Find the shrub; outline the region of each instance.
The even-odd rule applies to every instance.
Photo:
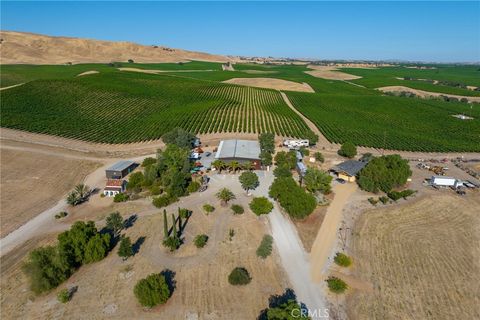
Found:
[[[151,165],[156,164],[157,160],[157,159],[152,157],[148,157],[144,159],[141,165],[142,167],[146,167]]]
[[[264,236],[259,246],[256,251],[256,255],[264,259],[266,258],[271,254],[272,250],[273,238],[269,235],[264,235]]]
[[[406,189],[400,192],[395,191],[391,191],[387,193],[387,196],[394,201],[396,201],[402,198],[406,199],[408,197],[414,194],[416,191],[410,189]]]
[[[57,297],[58,301],[62,303],[68,303],[66,302],[70,301],[71,297],[70,291],[67,289],[63,289],[58,292]]]
[[[193,212],[189,210],[184,208],[179,208],[179,217],[183,218],[181,219],[186,219],[190,217],[192,213]]]
[[[127,194],[123,193],[119,193],[115,195],[113,201],[116,202],[126,202],[129,198],[129,196]]]
[[[208,236],[204,234],[200,234],[202,235],[197,235],[194,240],[195,246],[198,248],[203,248],[206,244],[208,240]]]
[[[143,306],[151,308],[159,304],[163,304],[170,298],[171,292],[164,275],[160,274],[151,274],[145,278],[138,281],[134,288],[134,293],[140,304]]]
[[[343,253],[337,252],[335,257],[334,258],[334,262],[338,265],[344,267],[348,267],[350,266],[352,262],[350,257],[349,257]]]
[[[66,217],[68,214],[68,212],[64,211],[63,211],[59,212],[59,213],[55,215],[55,219],[58,219]]]
[[[261,214],[266,214],[270,213],[273,209],[273,204],[265,197],[256,197],[250,202],[249,206],[252,211],[258,216],[263,215]]]
[[[167,194],[164,194],[166,195],[155,197],[157,198],[153,198],[152,202],[155,207],[160,208],[165,207],[174,202],[178,200],[176,197],[173,197]]]
[[[354,158],[357,153],[356,147],[353,143],[349,142],[344,142],[338,152],[339,155],[349,158]]]
[[[179,238],[175,236],[170,236],[166,238],[163,241],[163,245],[168,248],[169,248],[171,252],[175,251],[176,250],[180,247],[181,242]]]
[[[295,182],[290,176],[289,178],[276,178],[270,188],[269,194],[272,198],[276,199],[289,215],[294,218],[300,219],[304,218],[313,212],[317,205],[317,202],[314,196],[308,193]]]
[[[376,193],[380,190],[384,192],[388,192],[397,187],[404,185],[412,174],[407,160],[402,159],[399,155],[389,155],[375,158],[374,158],[359,172],[357,182],[361,189],[367,191]]]
[[[323,157],[322,153],[318,152],[315,152],[314,155],[315,160],[320,162],[323,163],[324,161],[324,155]]]
[[[331,276],[326,280],[328,288],[329,288],[331,292],[338,294],[344,293],[347,290],[348,286],[344,281],[339,278]]]
[[[332,177],[328,173],[318,169],[314,168],[308,168],[304,176],[303,180],[305,184],[306,189],[311,192],[315,193],[319,191],[324,194],[327,194],[331,192],[331,185]]]
[[[203,209],[207,214],[213,212],[215,210],[214,206],[213,206],[209,204],[204,204],[202,208],[203,208]]]
[[[156,196],[156,195],[160,195],[162,192],[163,191],[161,187],[159,186],[154,185],[150,187],[150,194]]]
[[[309,320],[311,319],[306,312],[301,312],[305,310],[295,299],[290,299],[285,302],[278,305],[272,306],[266,310],[266,319],[269,320]]]
[[[195,181],[191,181],[187,188],[187,190],[190,194],[191,193],[195,192],[199,190],[201,186],[199,182]]]
[[[251,278],[248,272],[245,268],[239,267],[235,267],[237,268],[233,269],[228,278],[228,282],[232,285],[245,285],[251,282]]]
[[[232,210],[235,215],[243,214],[244,213],[244,209],[243,206],[237,204],[233,204],[231,207]]]
[[[133,256],[134,252],[133,251],[133,247],[131,243],[131,241],[129,237],[126,237],[122,238],[118,252],[118,255],[124,259],[125,260],[132,256]]]
[[[300,147],[299,151],[302,155],[303,156],[308,156],[310,155],[310,151],[305,147],[301,146],[303,147]]]
[[[380,200],[373,199],[375,198],[371,197],[369,198],[368,199],[368,200],[371,204],[375,206],[378,202]]]
[[[385,204],[384,205],[388,203],[389,202],[389,198],[385,196],[381,196],[380,198],[379,196],[379,201],[383,203],[381,204]]]

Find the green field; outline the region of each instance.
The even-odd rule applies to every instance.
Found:
[[[148,64],[122,63],[122,67],[168,70],[173,72],[158,75],[121,71],[105,64],[88,64],[69,66],[1,66],[2,87],[27,82],[23,86],[1,91],[1,126],[98,142],[119,143],[156,139],[171,128],[179,126],[197,133],[240,132],[256,133],[270,131],[282,136],[302,137],[309,130],[305,124],[283,101],[277,91],[224,84],[220,81],[242,77],[268,77],[308,83],[316,93],[286,92],[296,108],[315,123],[328,140],[337,143],[351,141],[358,145],[401,150],[442,151],[480,151],[480,105],[386,96],[373,88],[382,86],[402,85],[429,91],[459,94],[479,95],[476,91],[434,84],[421,81],[399,80],[395,77],[412,77],[426,79],[454,81],[474,86],[480,85],[478,66],[438,66],[434,69],[423,70],[398,67],[371,69],[341,69],[364,77],[353,82],[366,87],[360,87],[347,82],[316,78],[305,73],[307,65],[275,65],[235,64],[236,71],[221,71],[221,63],[191,62],[182,64]],[[451,116],[463,112],[475,119],[463,121]],[[95,69],[99,74],[77,77],[76,74]],[[252,69],[270,73],[250,73]]]
[[[174,77],[166,75],[153,75],[123,72],[92,75],[65,80],[36,80],[15,88],[9,89],[1,92],[2,108],[2,126],[11,128],[56,135],[90,141],[112,143],[132,142],[156,139],[166,132],[177,126],[196,133],[233,132],[259,133],[264,132],[274,132],[278,135],[300,137],[309,130],[301,118],[292,111],[285,103],[278,92],[273,90],[245,87]]]

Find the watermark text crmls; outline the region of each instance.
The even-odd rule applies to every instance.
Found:
[[[329,310],[326,308],[313,309],[305,308],[296,308],[291,311],[291,316],[294,318],[310,317],[315,319],[319,318],[323,318],[328,319],[329,317]]]

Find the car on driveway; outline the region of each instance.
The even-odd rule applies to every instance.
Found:
[[[338,178],[337,177],[336,181],[341,184],[345,184],[346,182],[344,179]]]

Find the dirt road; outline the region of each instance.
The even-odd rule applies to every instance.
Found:
[[[328,265],[328,258],[334,253],[332,252],[337,238],[337,231],[341,221],[343,209],[348,199],[357,189],[357,185],[354,183],[348,183],[346,184],[338,184],[334,186],[333,191],[335,195],[334,199],[327,209],[326,215],[312,247],[310,255],[311,263],[311,267],[310,271],[312,279],[315,281],[321,281],[323,278],[323,274],[327,271]]]

